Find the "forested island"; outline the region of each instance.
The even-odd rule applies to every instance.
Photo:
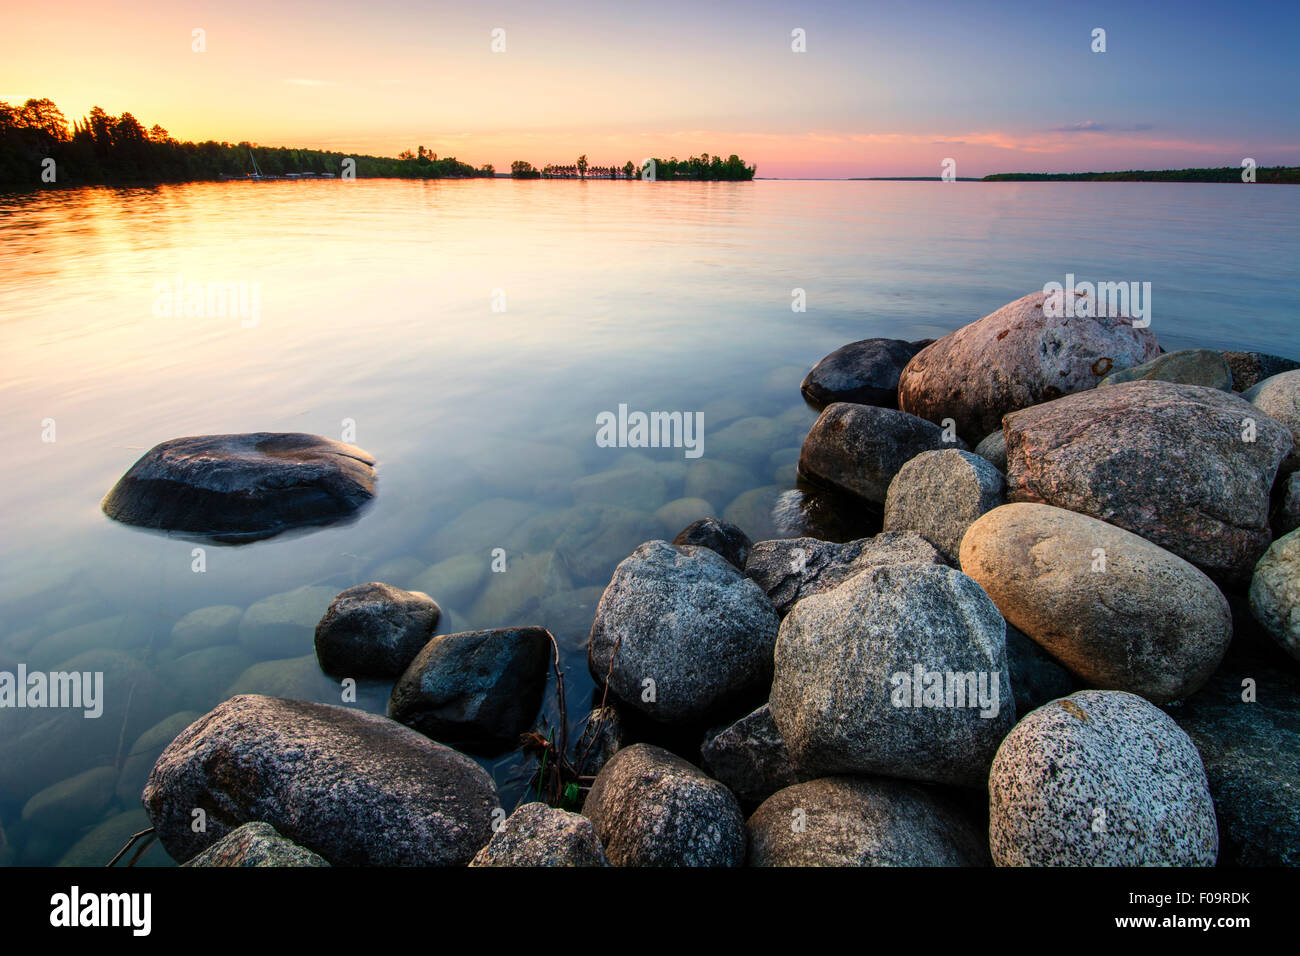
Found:
[[[1243,183],[1243,167],[1239,166],[1213,168],[1193,168],[1174,170],[1137,170],[1110,172],[1061,173],[1003,173],[987,175],[980,181],[989,182],[1022,181],[1097,181],[1120,182],[1200,182],[1204,183],[1223,182]],[[1300,167],[1273,166],[1267,167],[1253,167],[1254,181],[1258,183],[1285,184],[1300,184]]]
[[[437,154],[422,145],[391,158],[304,148],[266,147],[249,143],[178,141],[159,125],[147,128],[128,111],[115,117],[96,105],[84,119],[70,123],[50,99],[30,99],[19,107],[0,101],[0,187],[31,188],[46,185],[154,184],[209,180],[340,177],[349,171],[358,178],[403,178],[442,179],[491,178],[497,175],[491,163],[475,166]],[[539,169],[523,159],[513,162],[510,176],[519,179],[559,179],[752,180],[756,169],[733,154],[726,159],[706,154],[684,160],[656,158],[638,165],[629,160],[621,166],[590,165],[585,154],[569,165],[547,165]]]

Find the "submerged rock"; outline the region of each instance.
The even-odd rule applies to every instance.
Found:
[[[465,865],[489,839],[497,795],[491,779],[474,761],[387,718],[348,708],[248,695],[229,699],[188,728],[168,746],[153,769],[144,792],[144,803],[162,844],[174,858],[190,859],[245,822],[268,822],[286,838],[322,856],[333,865]],[[194,809],[203,809],[207,830],[194,832]]]
[[[402,590],[379,582],[370,582],[347,589],[336,596],[315,628],[315,650],[323,671],[337,676],[386,678],[399,676],[430,639],[441,615],[441,609],[426,593]]]
[[[1228,391],[1233,391],[1233,379],[1231,370],[1222,353],[1204,349],[1190,349],[1163,354],[1143,364],[1114,372],[1104,378],[1098,385],[1103,386],[1141,380],[1155,380],[1208,387]]]
[[[523,804],[507,818],[469,865],[473,867],[524,867],[547,866],[572,867],[598,867],[610,865],[590,820],[581,815],[550,807],[540,801]]]
[[[726,786],[741,800],[751,805],[759,803],[778,790],[796,784],[799,779],[784,742],[771,716],[769,705],[765,705],[730,725],[710,732],[701,747],[701,759],[705,770]]]
[[[218,605],[198,609],[183,616],[173,626],[171,632],[171,648],[178,656],[195,651],[235,641],[244,609],[231,605]]]
[[[552,654],[552,635],[541,627],[518,627],[463,632],[435,637],[419,653],[394,686],[388,705],[388,716],[434,739],[469,748],[493,749],[513,744],[519,735],[530,728],[540,708]]]
[[[975,519],[1005,502],[1005,477],[984,458],[972,452],[948,449],[922,453],[906,463],[890,483],[886,499],[883,527],[886,532],[915,531],[934,545],[949,562],[956,564],[963,535]]]
[[[903,369],[919,350],[918,346],[901,339],[871,338],[854,342],[837,349],[819,361],[802,381],[801,391],[806,400],[819,410],[834,402],[847,402],[891,408],[897,408],[899,379]]]
[[[1201,759],[1190,739],[1168,716],[1142,698],[1122,692],[1086,690],[1046,705],[1028,715],[1013,729],[999,749],[990,772],[990,849],[996,866],[1213,866],[1218,852],[1215,812]]]
[[[118,772],[113,766],[103,766],[88,770],[48,787],[32,796],[23,807],[21,817],[24,825],[45,830],[64,828],[73,830],[95,823],[113,800]]]
[[[619,751],[595,778],[582,813],[591,820],[611,863],[616,866],[671,866],[702,867],[743,865],[746,853],[745,823],[735,796],[724,785],[710,778],[693,765],[663,749],[645,744],[637,744]]]
[[[293,527],[330,523],[351,515],[375,495],[374,457],[357,447],[302,433],[251,433],[174,439],[155,446],[132,466],[101,503],[107,516],[128,524],[237,541],[269,537]]]
[[[1038,502],[1082,513],[1131,531],[1182,557],[1221,581],[1247,576],[1271,539],[1268,521],[1269,495],[1277,469],[1292,442],[1288,431],[1237,396],[1214,389],[1156,381],[1139,381],[1092,390],[1008,415],[1004,423],[1008,452],[1009,501]]]
[[[334,589],[318,586],[304,586],[292,590],[269,596],[254,603],[243,613],[238,629],[238,641],[250,652],[261,659],[294,657],[312,652],[313,631],[335,597]]]
[[[840,866],[861,867],[888,866],[987,866],[989,862],[984,835],[974,822],[938,793],[916,784],[880,778],[832,776],[787,787],[766,800],[748,820],[750,866]]]
[[[250,822],[236,828],[214,844],[183,865],[189,867],[326,867],[330,864],[318,855],[284,838],[269,824],[262,822]]]
[[[736,525],[713,518],[705,518],[693,522],[677,534],[671,544],[678,546],[690,545],[706,547],[720,554],[736,567],[743,570],[752,544],[748,536]]]
[[[1249,591],[1249,601],[1252,614],[1273,640],[1295,660],[1300,661],[1300,530],[1289,533],[1273,542],[1255,568]]]

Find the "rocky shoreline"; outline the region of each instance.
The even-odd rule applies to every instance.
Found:
[[[809,536],[753,541],[731,520],[697,519],[671,541],[650,536],[619,563],[593,606],[586,654],[598,697],[571,745],[565,727],[539,733],[537,717],[560,656],[554,636],[525,613],[507,626],[437,635],[441,607],[478,568],[438,565],[427,594],[372,580],[332,596],[315,630],[318,667],[337,678],[366,678],[391,688],[386,717],[351,708],[239,692],[168,737],[143,786],[143,806],[165,850],[188,865],[719,866],[1243,865],[1300,863],[1300,486],[1300,363],[1259,353],[1162,352],[1153,333],[1125,317],[1060,317],[1045,293],[1033,293],[933,343],[865,339],[829,355],[807,375],[800,391],[820,412],[797,456],[806,498],[876,516],[880,533],[841,541]],[[535,791],[552,799],[504,809],[494,782],[470,756],[515,749],[521,740],[540,760]],[[276,610],[267,607],[265,626],[240,616],[240,641],[275,640]],[[582,481],[583,505],[613,505],[598,477]],[[572,572],[551,561],[528,571],[543,586]]]

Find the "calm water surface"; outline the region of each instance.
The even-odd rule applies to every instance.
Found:
[[[546,623],[565,649],[571,722],[580,721],[592,691],[582,647],[596,601],[616,562],[649,537],[668,537],[704,512],[736,519],[756,539],[797,531],[772,510],[794,486],[793,459],[813,416],[797,388],[808,367],[839,344],[870,336],[934,338],[1071,272],[1081,279],[1151,281],[1154,329],[1166,349],[1199,346],[1295,352],[1300,190],[1288,187],[1160,184],[990,184],[777,182],[693,184],[358,181],[87,189],[0,198],[0,423],[6,495],[0,551],[0,670],[94,670],[106,673],[104,717],[54,710],[0,710],[0,862],[102,864],[146,821],[137,796],[157,751],[189,721],[234,692],[252,691],[339,703],[340,688],[315,668],[311,628],[334,592],[369,579],[428,591],[445,609],[440,631],[510,623]],[[113,524],[98,509],[103,495],[144,450],[171,437],[243,431],[305,431],[339,439],[347,426],[379,462],[379,496],[357,522],[240,547],[207,546],[203,573],[195,573],[194,542]],[[704,457],[688,461],[681,450],[597,448],[595,417],[618,408],[705,412]],[[258,320],[156,315],[156,283],[240,281],[261,292]],[[518,759],[484,760],[511,807],[523,792]],[[382,713],[388,686],[363,685],[357,705]],[[489,573],[492,548],[506,549],[509,572]],[[792,289],[805,290],[807,312],[791,312]],[[170,863],[156,847],[142,862]]]

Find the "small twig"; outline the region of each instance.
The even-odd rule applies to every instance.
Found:
[[[122,848],[107,865],[107,867],[113,867],[128,851],[134,845],[136,841],[144,837],[155,833],[155,827],[151,827],[133,834]],[[135,859],[139,858],[138,854]]]

